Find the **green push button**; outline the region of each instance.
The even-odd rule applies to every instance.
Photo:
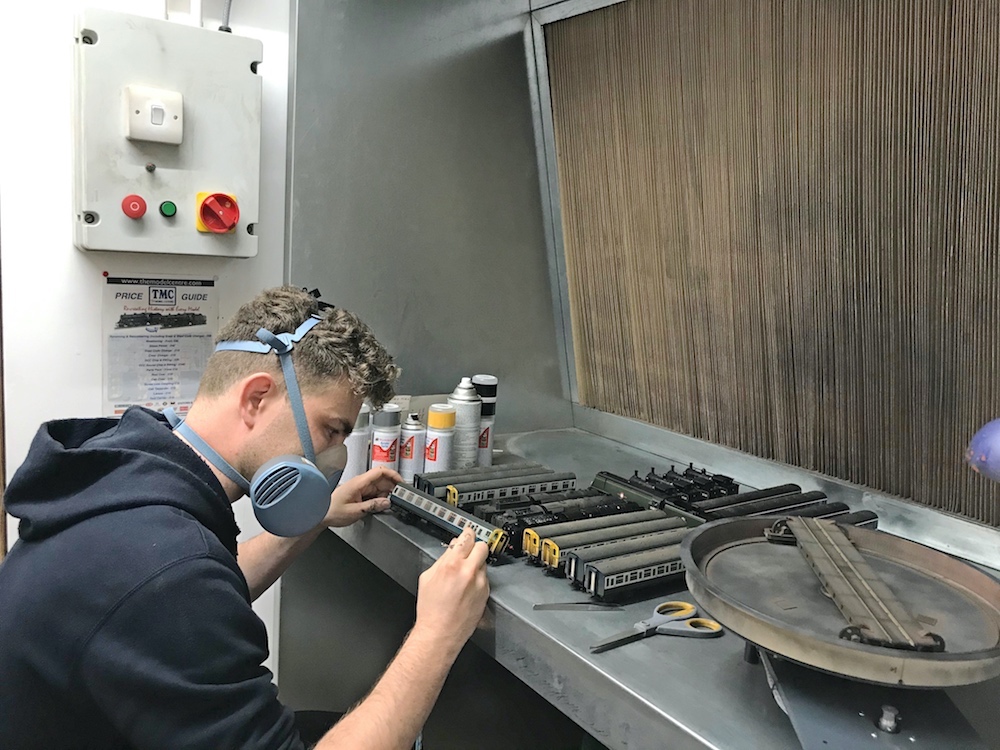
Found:
[[[171,201],[165,201],[160,204],[159,209],[162,216],[169,218],[174,217],[177,212],[177,207],[175,203]]]

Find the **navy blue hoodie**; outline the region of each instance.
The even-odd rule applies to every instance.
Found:
[[[270,672],[261,666],[267,655],[266,631],[251,608],[248,586],[236,562],[237,528],[229,501],[214,474],[190,448],[174,436],[160,414],[133,407],[121,419],[55,420],[40,427],[26,460],[10,482],[5,499],[10,513],[20,519],[19,540],[0,568],[0,748],[174,748],[220,750],[227,748],[301,748],[292,713],[278,702]]]

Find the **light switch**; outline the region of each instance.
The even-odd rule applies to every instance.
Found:
[[[178,92],[137,85],[128,85],[124,91],[125,123],[125,135],[128,140],[178,144],[183,142],[183,95]]]

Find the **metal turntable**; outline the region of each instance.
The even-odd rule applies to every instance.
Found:
[[[758,647],[773,692],[792,722],[804,748],[987,748],[943,692],[943,688],[982,682],[1000,675],[1000,582],[969,564],[918,544],[882,532],[836,524],[821,519],[756,517],[712,522],[690,533],[681,547],[688,587],[699,604],[725,627]]]

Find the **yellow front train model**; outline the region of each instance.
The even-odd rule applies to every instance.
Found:
[[[444,503],[432,496],[406,484],[398,484],[389,495],[389,500],[393,505],[413,514],[457,536],[466,527],[472,528],[477,540],[486,543],[490,551],[490,558],[496,558],[506,550],[508,538],[506,532],[453,506]]]

